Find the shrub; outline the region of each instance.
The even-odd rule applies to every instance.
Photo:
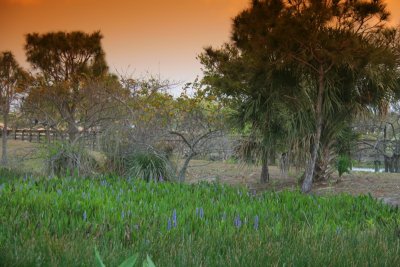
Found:
[[[352,168],[352,163],[351,158],[347,155],[340,155],[337,161],[337,168],[339,175],[340,178],[344,172],[349,173]]]
[[[169,181],[174,179],[174,170],[169,160],[163,155],[153,150],[149,150],[145,151],[140,150],[132,153],[127,159],[126,165],[127,169],[127,176],[134,177],[142,179],[146,181],[160,181],[167,180]]]
[[[46,155],[46,165],[47,173],[51,176],[62,176],[66,175],[69,176],[73,174],[79,176],[86,176],[93,175],[98,167],[96,160],[86,149],[78,144],[70,144],[66,142],[56,142],[47,146]]]

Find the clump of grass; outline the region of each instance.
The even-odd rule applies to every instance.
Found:
[[[155,151],[148,150],[146,151],[138,151],[134,152],[128,157],[126,165],[127,169],[127,176],[142,179],[146,181],[157,181],[174,180],[174,171],[169,161],[166,157]]]

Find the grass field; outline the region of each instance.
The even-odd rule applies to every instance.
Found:
[[[245,189],[217,184],[199,184],[149,183],[112,177],[102,177],[97,179],[67,178],[42,179],[26,177],[2,185],[0,195],[0,266],[95,266],[94,247],[98,248],[107,266],[115,266],[133,253],[139,253],[141,260],[149,254],[157,266],[400,266],[400,212],[367,196],[354,197],[347,195],[341,195],[328,197],[304,195],[296,191],[276,193],[268,192],[255,195]]]

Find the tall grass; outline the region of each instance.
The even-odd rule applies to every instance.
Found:
[[[174,180],[174,174],[175,172],[170,162],[166,157],[161,154],[151,150],[145,151],[139,150],[130,154],[127,160],[126,166],[127,170],[126,174],[130,177],[141,178],[147,181],[157,181]]]
[[[244,189],[215,184],[204,183],[193,185],[166,183],[157,183],[106,177],[95,179],[66,178],[62,179],[23,179],[4,184],[0,192],[0,266],[95,266],[94,247],[98,249],[106,266],[116,266],[134,253],[139,253],[141,263],[149,254],[157,266],[353,266],[400,266],[400,214],[398,210],[385,205],[368,196],[353,197],[346,195],[327,197],[307,196],[297,192],[268,193],[253,195]]]

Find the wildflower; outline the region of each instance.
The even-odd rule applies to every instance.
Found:
[[[86,211],[84,211],[83,216],[83,220],[86,221],[87,221],[87,215]]]
[[[160,174],[159,181],[160,182],[164,182],[163,176],[161,175]]]
[[[196,216],[200,215],[199,214],[199,209],[200,208],[196,207]]]
[[[175,208],[172,215],[173,226],[176,227],[177,227],[177,216]]]
[[[167,230],[171,230],[172,224],[170,217],[168,220],[167,226]]]
[[[252,191],[252,195],[255,197],[257,193],[256,190],[257,189],[253,189]]]
[[[124,219],[125,215],[124,211],[122,211],[121,214],[121,219]]]
[[[58,195],[61,195],[62,194],[62,190],[58,189],[57,192]]]
[[[240,217],[240,215],[237,215],[235,218],[234,223],[237,228],[240,228],[242,223]]]
[[[199,211],[199,215],[202,220],[204,217],[204,211],[202,207],[201,207]]]
[[[256,215],[254,221],[254,229],[257,230],[258,230],[259,224],[259,219],[258,215]]]

